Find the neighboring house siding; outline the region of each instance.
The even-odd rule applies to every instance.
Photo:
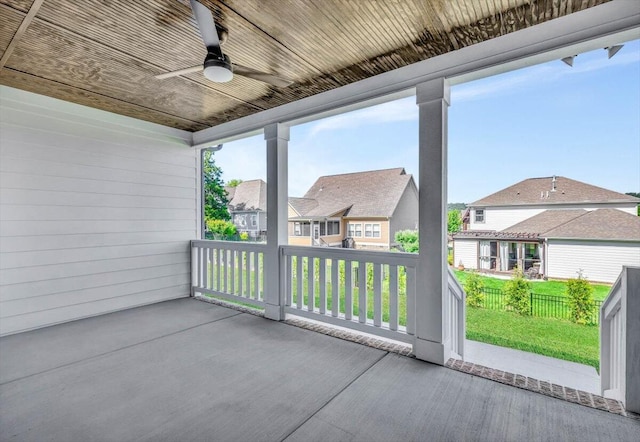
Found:
[[[519,223],[546,210],[573,209],[583,209],[588,211],[607,208],[613,208],[627,212],[635,215],[637,208],[632,204],[619,204],[615,203],[609,204],[605,203],[601,204],[582,205],[578,204],[572,205],[566,204],[548,205],[535,207],[507,208],[509,207],[491,208],[484,208],[485,223],[476,223],[475,208],[471,209],[469,230],[494,230],[499,231]]]
[[[475,240],[454,240],[454,249],[453,253],[454,259],[454,266],[458,266],[461,262],[466,269],[476,269],[478,261],[478,242]]]
[[[417,230],[418,214],[418,194],[412,179],[406,188],[391,218],[390,223],[389,240],[391,244],[395,244],[395,234],[397,231],[410,229],[411,230]]]
[[[352,238],[354,239],[356,248],[369,248],[373,249],[386,248],[390,247],[389,240],[389,221],[385,219],[349,218],[345,221],[348,223],[358,223],[362,224],[362,236]],[[365,224],[380,224],[380,238],[369,237],[365,237]],[[345,230],[345,237],[347,234]]]
[[[310,237],[296,236],[289,236],[289,245],[302,246],[311,246],[311,241]]]
[[[197,154],[189,145],[188,133],[36,95],[10,90],[0,87],[2,98],[0,105],[0,334],[7,334],[179,297],[187,297],[190,292],[190,240],[198,237],[198,199]]]
[[[621,272],[623,265],[640,266],[640,242],[589,241],[549,239],[547,257],[547,276],[551,278],[560,278],[565,279],[577,277],[578,270],[582,269],[585,276],[591,281],[614,283]]]

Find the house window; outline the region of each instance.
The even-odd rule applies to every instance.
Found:
[[[257,225],[257,215],[251,215],[251,223],[252,227],[256,227]]]
[[[338,221],[327,221],[327,235],[339,235],[340,233],[340,222]]]
[[[485,216],[484,209],[475,209],[475,222],[478,223],[484,223],[485,221]]]
[[[326,223],[324,222],[320,222],[319,225],[319,232],[320,236],[326,236]]]
[[[379,238],[380,236],[380,224],[365,224],[365,237],[372,238]]]
[[[294,236],[310,236],[310,223],[306,222],[295,222],[294,225],[294,233],[293,231]]]
[[[301,223],[297,222],[295,222],[294,225],[294,236],[301,236],[302,233],[301,228]]]
[[[348,226],[348,236],[351,237],[362,237],[362,224],[358,223],[349,223]]]

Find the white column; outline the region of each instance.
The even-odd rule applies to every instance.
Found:
[[[447,293],[447,239],[446,235],[447,217],[447,113],[450,100],[450,88],[445,78],[439,78],[417,85],[416,100],[419,107],[419,243],[420,247],[417,277],[416,304],[416,337],[414,349],[417,358],[437,364],[443,365],[449,357],[448,328],[449,314],[445,300]]]
[[[265,294],[265,316],[270,319],[277,320],[284,320],[284,274],[279,253],[279,245],[287,245],[288,237],[287,223],[288,219],[287,207],[288,201],[288,153],[289,127],[278,123],[265,126],[264,133],[266,142],[267,164],[267,246],[263,262],[264,268]]]

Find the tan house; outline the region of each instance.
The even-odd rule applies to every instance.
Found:
[[[403,168],[390,169],[324,176],[319,178],[302,198],[289,198],[288,216],[289,220],[289,245],[345,247],[377,249],[388,249],[395,245],[394,240],[395,231],[417,228],[418,216],[418,190],[411,174],[407,174]]]

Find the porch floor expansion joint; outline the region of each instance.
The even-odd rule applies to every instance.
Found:
[[[587,392],[543,381],[537,379],[492,368],[473,363],[451,358],[446,362],[445,366],[454,370],[480,377],[511,386],[592,408],[609,412],[634,419],[640,420],[640,415],[628,412],[626,412],[621,402],[617,400],[604,397]]]

